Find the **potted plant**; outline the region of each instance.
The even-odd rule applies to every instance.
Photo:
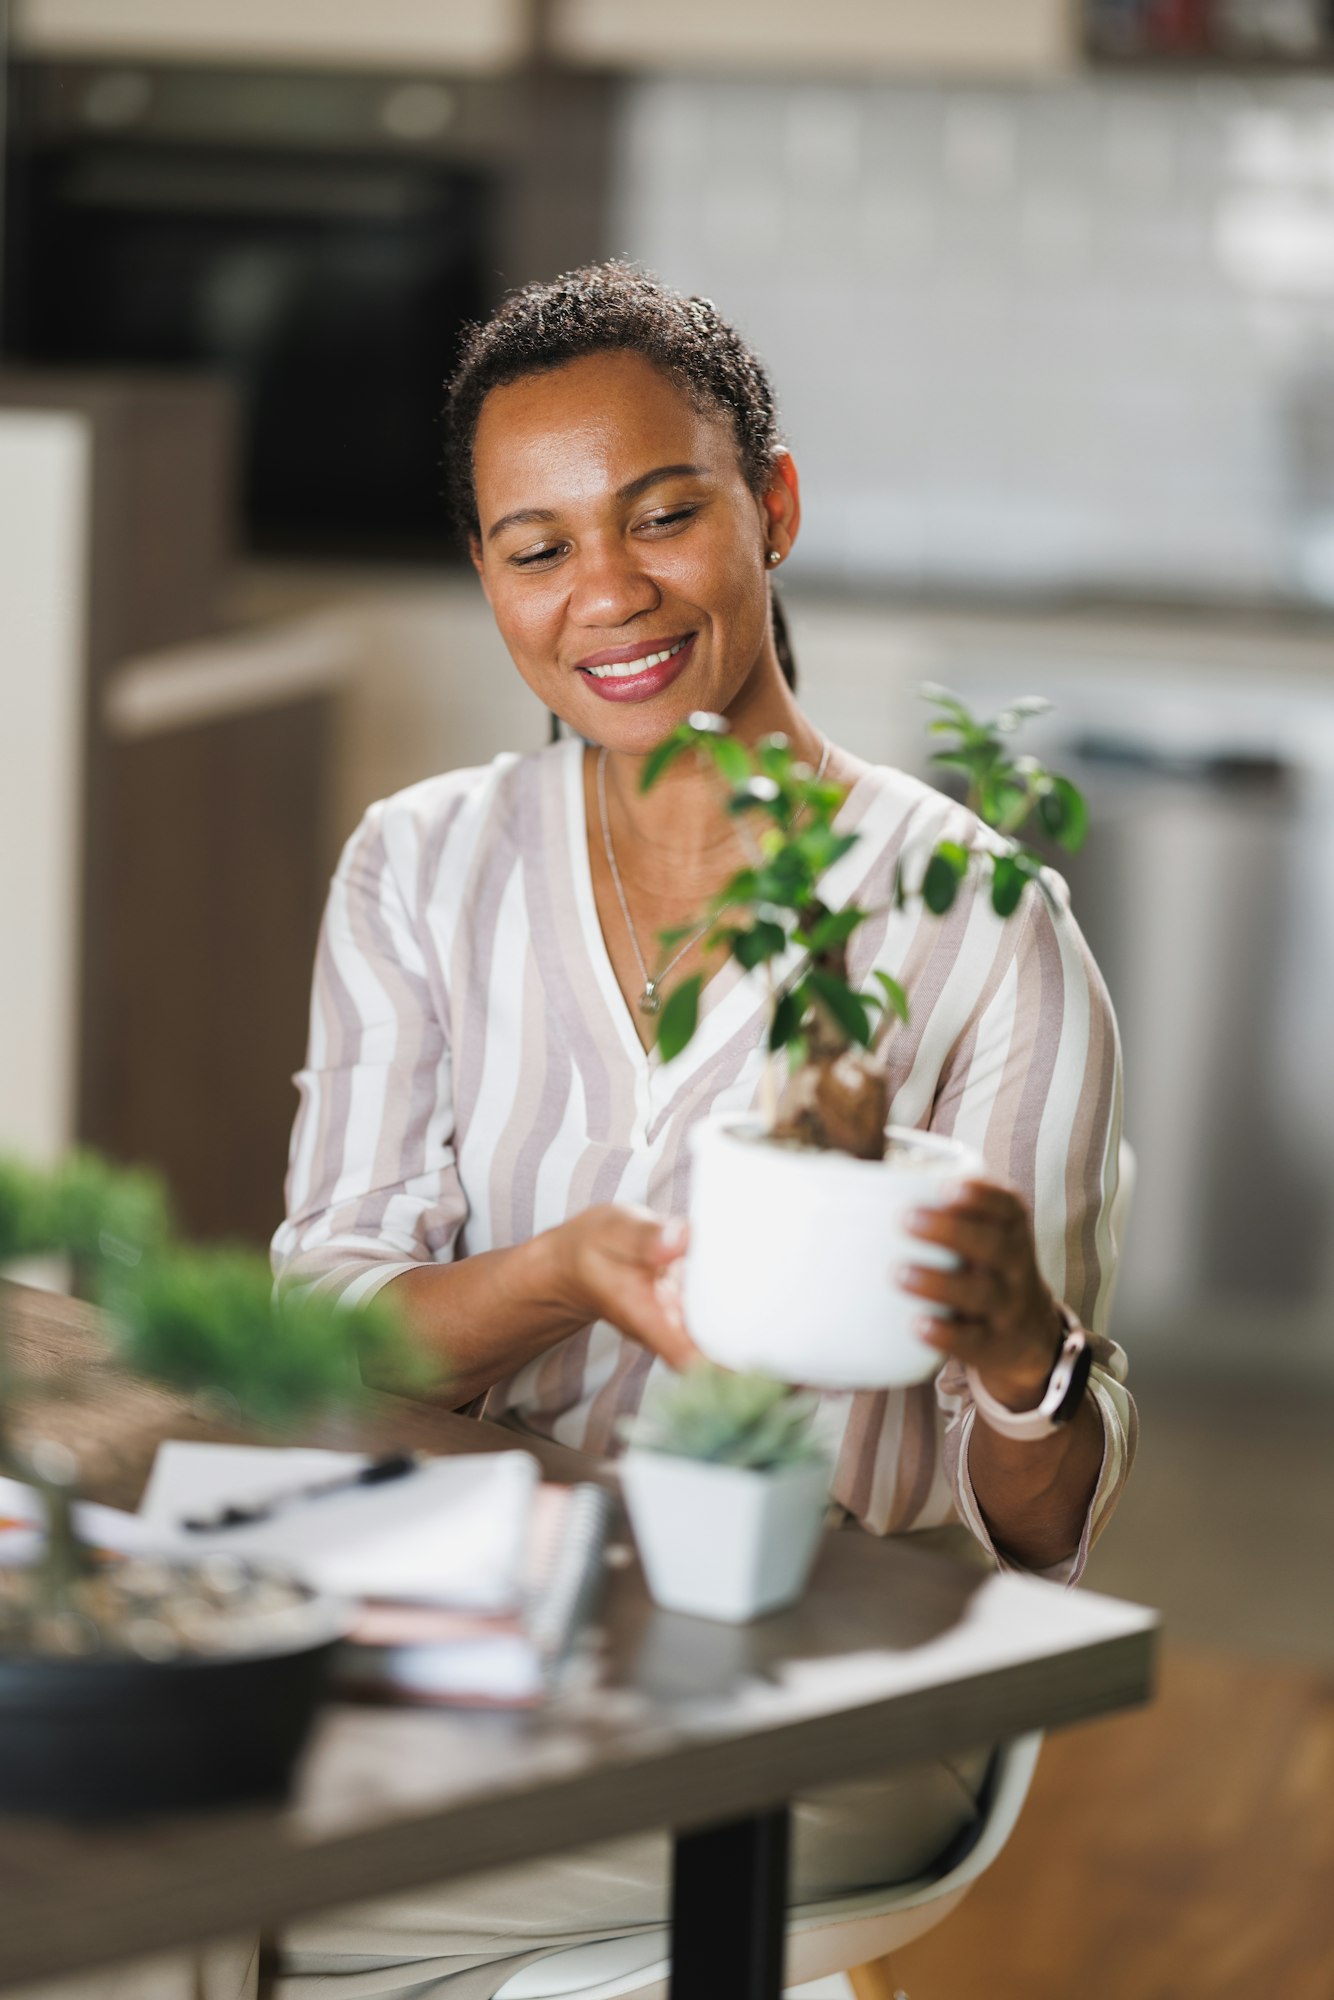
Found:
[[[830,1480],[828,1459],[811,1432],[816,1401],[760,1374],[737,1374],[705,1362],[695,1364],[661,1388],[648,1411],[624,1426],[628,1448],[619,1464],[622,1489],[652,1597],[665,1608],[730,1622],[743,1622],[797,1599],[805,1585],[818,1544]]]
[[[32,1489],[44,1532],[33,1561],[0,1567],[0,1810],[88,1816],[183,1808],[282,1795],[315,1709],[324,1667],[345,1625],[344,1607],[273,1571],[214,1553],[194,1562],[100,1555],[80,1534],[73,1454],[51,1441],[21,1445],[14,1417],[27,1389],[12,1367],[4,1334],[13,1288],[0,1280],[0,1472]],[[82,1153],[48,1174],[0,1159],[0,1270],[22,1258],[68,1257],[81,1290],[104,1308],[114,1354],[129,1371],[190,1391],[209,1390],[240,1418],[282,1424],[321,1405],[347,1405],[361,1393],[360,1358],[409,1369],[405,1338],[382,1306],[343,1312],[315,1293],[275,1296],[264,1260],[233,1250],[193,1251],[171,1244],[163,1199],[155,1182]]]
[[[716,1362],[831,1388],[897,1387],[933,1375],[941,1357],[912,1334],[912,1322],[931,1307],[895,1287],[889,1274],[902,1261],[949,1263],[948,1251],[900,1231],[906,1211],[941,1204],[953,1184],[984,1169],[980,1156],[952,1138],[887,1126],[889,1086],[879,1030],[909,1016],[903,985],[882,970],[864,991],[849,981],[848,944],[874,912],[853,904],[832,911],[820,898],[821,878],[858,840],[835,824],[844,792],[800,763],[783,737],[763,739],[753,752],[731,738],[721,717],[696,713],[646,758],[640,786],[647,791],[676,757],[692,753],[711,761],[751,852],[707,909],[706,948],[723,949],[769,987],[768,1065],[760,1117],[707,1119],[694,1134],[689,1243],[682,1301],[693,1339]],[[1051,894],[1026,833],[1035,824],[1071,852],[1083,842],[1087,819],[1083,798],[1069,781],[1011,748],[1023,719],[1049,707],[1038,697],[1024,698],[989,720],[979,720],[949,691],[929,686],[936,766],[966,778],[968,804],[993,835],[970,849],[950,839],[899,858],[891,893],[896,907],[917,895],[936,916],[949,910],[968,875],[980,874],[998,919],[1011,918],[1027,891]],[[665,1061],[680,1053],[695,1032],[703,974],[679,982],[662,1006],[656,1043]],[[694,925],[662,935],[667,949]]]

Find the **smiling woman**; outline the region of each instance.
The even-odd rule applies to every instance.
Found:
[[[738,826],[706,772],[683,758],[645,795],[637,783],[647,754],[694,711],[719,713],[744,743],[777,731],[844,790],[835,827],[860,839],[821,879],[821,901],[879,912],[857,930],[851,977],[864,986],[877,966],[911,985],[913,1018],[888,1055],[892,1122],[956,1135],[982,1155],[997,1183],[975,1182],[916,1230],[955,1253],[956,1271],[911,1267],[905,1283],[945,1311],[929,1337],[946,1361],[933,1386],[820,1398],[819,1429],[836,1458],[832,1490],[848,1521],[880,1535],[953,1525],[991,1559],[1072,1580],[1115,1502],[1129,1464],[1133,1424],[1121,1353],[1103,1335],[1121,1107],[1117,1037],[1104,990],[1055,879],[1008,925],[966,887],[945,923],[894,899],[895,866],[907,845],[986,840],[966,810],[912,779],[826,742],[798,704],[771,581],[800,532],[800,488],[762,367],[714,308],[614,263],[516,293],[468,340],[449,398],[454,497],[481,584],[518,672],[572,733],[547,751],[433,779],[373,808],[344,851],[325,914],[276,1272],[354,1301],[391,1285],[419,1339],[447,1364],[455,1404],[596,1455],[608,1454],[654,1378],[694,1356],[671,1268],[682,1253],[689,1139],[706,1114],[750,1112],[765,1068],[766,1005],[735,961],[709,962],[696,914],[739,867]],[[288,1938],[278,1995],[490,1996],[518,1964],[561,1943],[661,1921],[666,1895],[667,1839],[572,1855],[505,1881],[320,1920]],[[797,1900],[918,1873],[971,1817],[980,1761],[799,1802],[794,1819]],[[1020,1442],[978,1419],[963,1362],[996,1402],[1024,1411],[1040,1403],[1066,1325],[1087,1327],[1096,1361],[1074,1421]],[[651,997],[666,961],[707,977],[691,1046],[666,1065],[655,1050]]]

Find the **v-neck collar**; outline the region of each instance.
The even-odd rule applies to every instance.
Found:
[[[745,972],[730,955],[701,989],[699,1023],[690,1043],[670,1064],[663,1064],[656,1048],[645,1048],[636,1031],[628,1003],[614,971],[597,908],[593,885],[583,768],[584,740],[572,736],[563,743],[567,842],[576,903],[584,935],[586,953],[605,1006],[628,1060],[638,1069],[681,1082],[712,1057],[748,1016],[761,1011],[768,1002],[764,982]],[[821,899],[832,911],[843,908],[863,880],[869,856],[861,841],[827,871],[820,884]],[[833,823],[838,831],[861,831],[872,773],[868,770],[852,784]],[[805,950],[791,941],[773,965],[779,984],[791,981],[807,958]]]

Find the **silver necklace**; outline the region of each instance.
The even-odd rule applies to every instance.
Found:
[[[682,944],[665,966],[654,976],[650,975],[638,941],[613,848],[606,797],[605,771],[608,752],[605,744],[599,750],[596,768],[596,784],[604,846],[613,884],[643,983],[643,988],[635,1003],[637,1011],[646,1016],[656,1015],[661,1009],[660,986],[675,966],[705,934],[715,919],[710,918]],[[828,739],[822,739],[822,754],[815,774],[817,779],[823,776],[829,759],[831,746]]]

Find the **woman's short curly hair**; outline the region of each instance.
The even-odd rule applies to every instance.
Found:
[[[681,294],[624,261],[610,260],[576,269],[551,282],[530,284],[510,293],[488,320],[467,330],[446,400],[446,470],[452,510],[464,536],[478,533],[473,457],[476,430],[484,399],[495,388],[594,354],[626,350],[639,352],[679,382],[700,407],[724,415],[733,426],[744,477],[755,493],[763,491],[782,442],[771,385],[761,363],[710,300]]]

